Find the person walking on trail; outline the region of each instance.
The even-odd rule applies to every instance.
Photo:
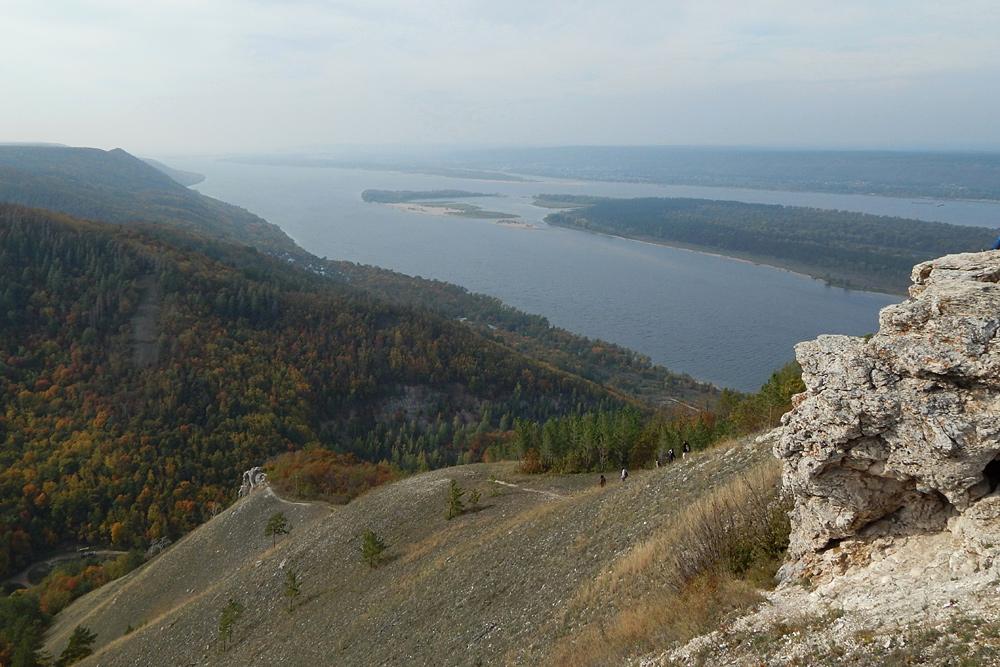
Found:
[[[682,447],[682,459],[686,459],[687,455],[691,452],[690,444],[685,440]]]
[[[627,478],[629,474],[626,468],[623,467],[622,471],[621,472],[621,481],[624,482]]]
[[[667,462],[668,464],[672,464],[674,462],[675,458],[675,453],[673,448],[669,448],[667,452]]]
[[[606,484],[606,480],[605,476],[602,474],[600,475],[599,486],[602,488],[604,488]]]

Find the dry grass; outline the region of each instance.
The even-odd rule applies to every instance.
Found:
[[[697,635],[714,630],[726,616],[756,604],[761,598],[757,587],[768,586],[788,541],[787,505],[779,496],[779,468],[776,462],[769,461],[725,483],[679,513],[671,525],[635,547],[598,578],[580,588],[569,606],[571,610],[611,604],[616,608],[609,621],[590,624],[560,641],[554,649],[552,663],[559,665],[608,665],[640,652],[683,642]]]
[[[666,590],[650,595],[641,604],[621,610],[607,626],[602,624],[588,626],[583,632],[559,642],[554,652],[552,663],[561,667],[583,667],[616,664],[635,654],[661,649],[666,646],[687,641],[691,638],[717,628],[726,617],[737,611],[750,608],[762,600],[759,591],[748,582],[725,574],[714,573],[700,576],[693,580],[679,593]]]

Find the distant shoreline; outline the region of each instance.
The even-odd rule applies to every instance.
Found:
[[[768,267],[801,277],[819,281],[829,286],[850,291],[886,295],[895,297],[906,296],[905,292],[894,292],[873,288],[861,287],[847,281],[836,281],[808,273],[803,269],[768,261],[763,258],[747,255],[726,254],[700,246],[676,243],[669,243],[653,239],[628,236],[596,230],[586,229],[571,225],[561,224],[546,220],[546,224],[558,228],[579,232],[583,232],[650,245],[677,249],[708,256],[727,259],[752,265]]]

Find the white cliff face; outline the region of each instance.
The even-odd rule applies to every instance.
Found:
[[[833,573],[850,553],[859,553],[882,538],[951,530],[977,560],[973,567],[988,566],[992,559],[983,545],[1000,543],[1000,441],[1000,251],[948,256],[915,266],[909,300],[881,311],[879,332],[869,339],[828,335],[795,347],[806,388],[776,430],[766,436],[773,442],[775,455],[784,461],[784,486],[795,497],[788,562],[782,572],[784,579]]]

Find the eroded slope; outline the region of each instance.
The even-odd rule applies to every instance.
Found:
[[[585,628],[612,619],[628,601],[608,594],[608,580],[620,575],[619,563],[660,531],[668,530],[672,519],[705,490],[740,473],[769,455],[762,447],[742,445],[718,448],[660,470],[635,472],[624,484],[613,479],[604,490],[597,486],[597,476],[524,477],[510,464],[476,464],[421,474],[378,489],[341,508],[289,505],[258,491],[198,529],[185,540],[127,578],[79,600],[58,618],[47,648],[59,651],[72,628],[80,622],[98,632],[99,651],[81,665],[205,664],[436,664],[530,664],[552,660],[553,648]],[[482,492],[481,510],[445,520],[446,492],[451,479]],[[373,571],[360,560],[359,535],[368,527],[381,534],[390,546],[388,563]],[[247,606],[235,629],[233,647],[223,654],[217,640],[217,622],[223,605],[232,596]],[[262,531],[268,514],[285,510],[293,524],[293,532],[273,549]],[[290,614],[282,593],[285,568],[293,567],[302,577],[302,595]],[[137,630],[123,635],[129,623]]]

